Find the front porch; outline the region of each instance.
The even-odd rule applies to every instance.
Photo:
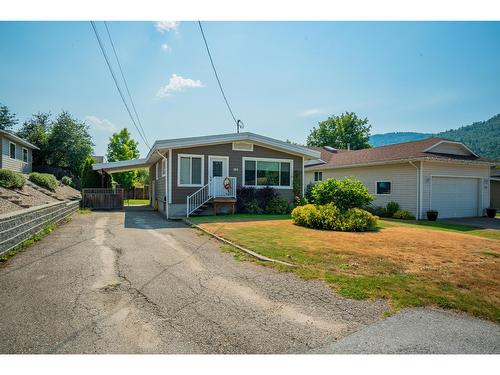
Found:
[[[227,205],[231,206],[231,211],[234,215],[237,198],[236,194],[237,186],[237,181],[236,177],[223,177],[213,176],[208,183],[192,194],[186,197],[186,217],[193,215],[198,215],[204,212],[211,206],[213,209],[213,214],[217,216],[217,211],[218,207]]]

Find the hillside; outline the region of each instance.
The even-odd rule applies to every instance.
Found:
[[[436,136],[463,142],[480,155],[484,157],[500,160],[500,114],[498,114],[486,121],[478,122],[465,126],[436,134]],[[370,144],[375,147],[390,144],[412,141],[433,136],[434,135],[429,133],[407,132],[391,132],[393,133],[377,134],[370,136]]]

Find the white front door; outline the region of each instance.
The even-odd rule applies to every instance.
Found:
[[[209,156],[208,174],[209,176],[209,191],[211,195],[219,196],[223,193],[221,189],[224,189],[222,181],[225,178],[229,176],[229,157],[219,156]],[[212,180],[213,182],[215,177],[218,184],[212,184]]]

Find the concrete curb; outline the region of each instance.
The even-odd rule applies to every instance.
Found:
[[[220,241],[231,246],[235,247],[244,252],[262,261],[272,262],[292,267],[297,267],[296,265],[275,259],[264,256],[253,251],[249,249],[245,248],[211,232],[190,221],[190,220],[186,218],[181,218],[187,225],[192,226],[211,236]]]

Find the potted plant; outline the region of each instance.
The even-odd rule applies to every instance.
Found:
[[[497,211],[497,209],[495,208],[487,208],[486,211],[487,216],[490,218],[495,218]]]
[[[436,221],[438,217],[438,211],[434,210],[431,210],[427,211],[427,219],[430,221]]]

